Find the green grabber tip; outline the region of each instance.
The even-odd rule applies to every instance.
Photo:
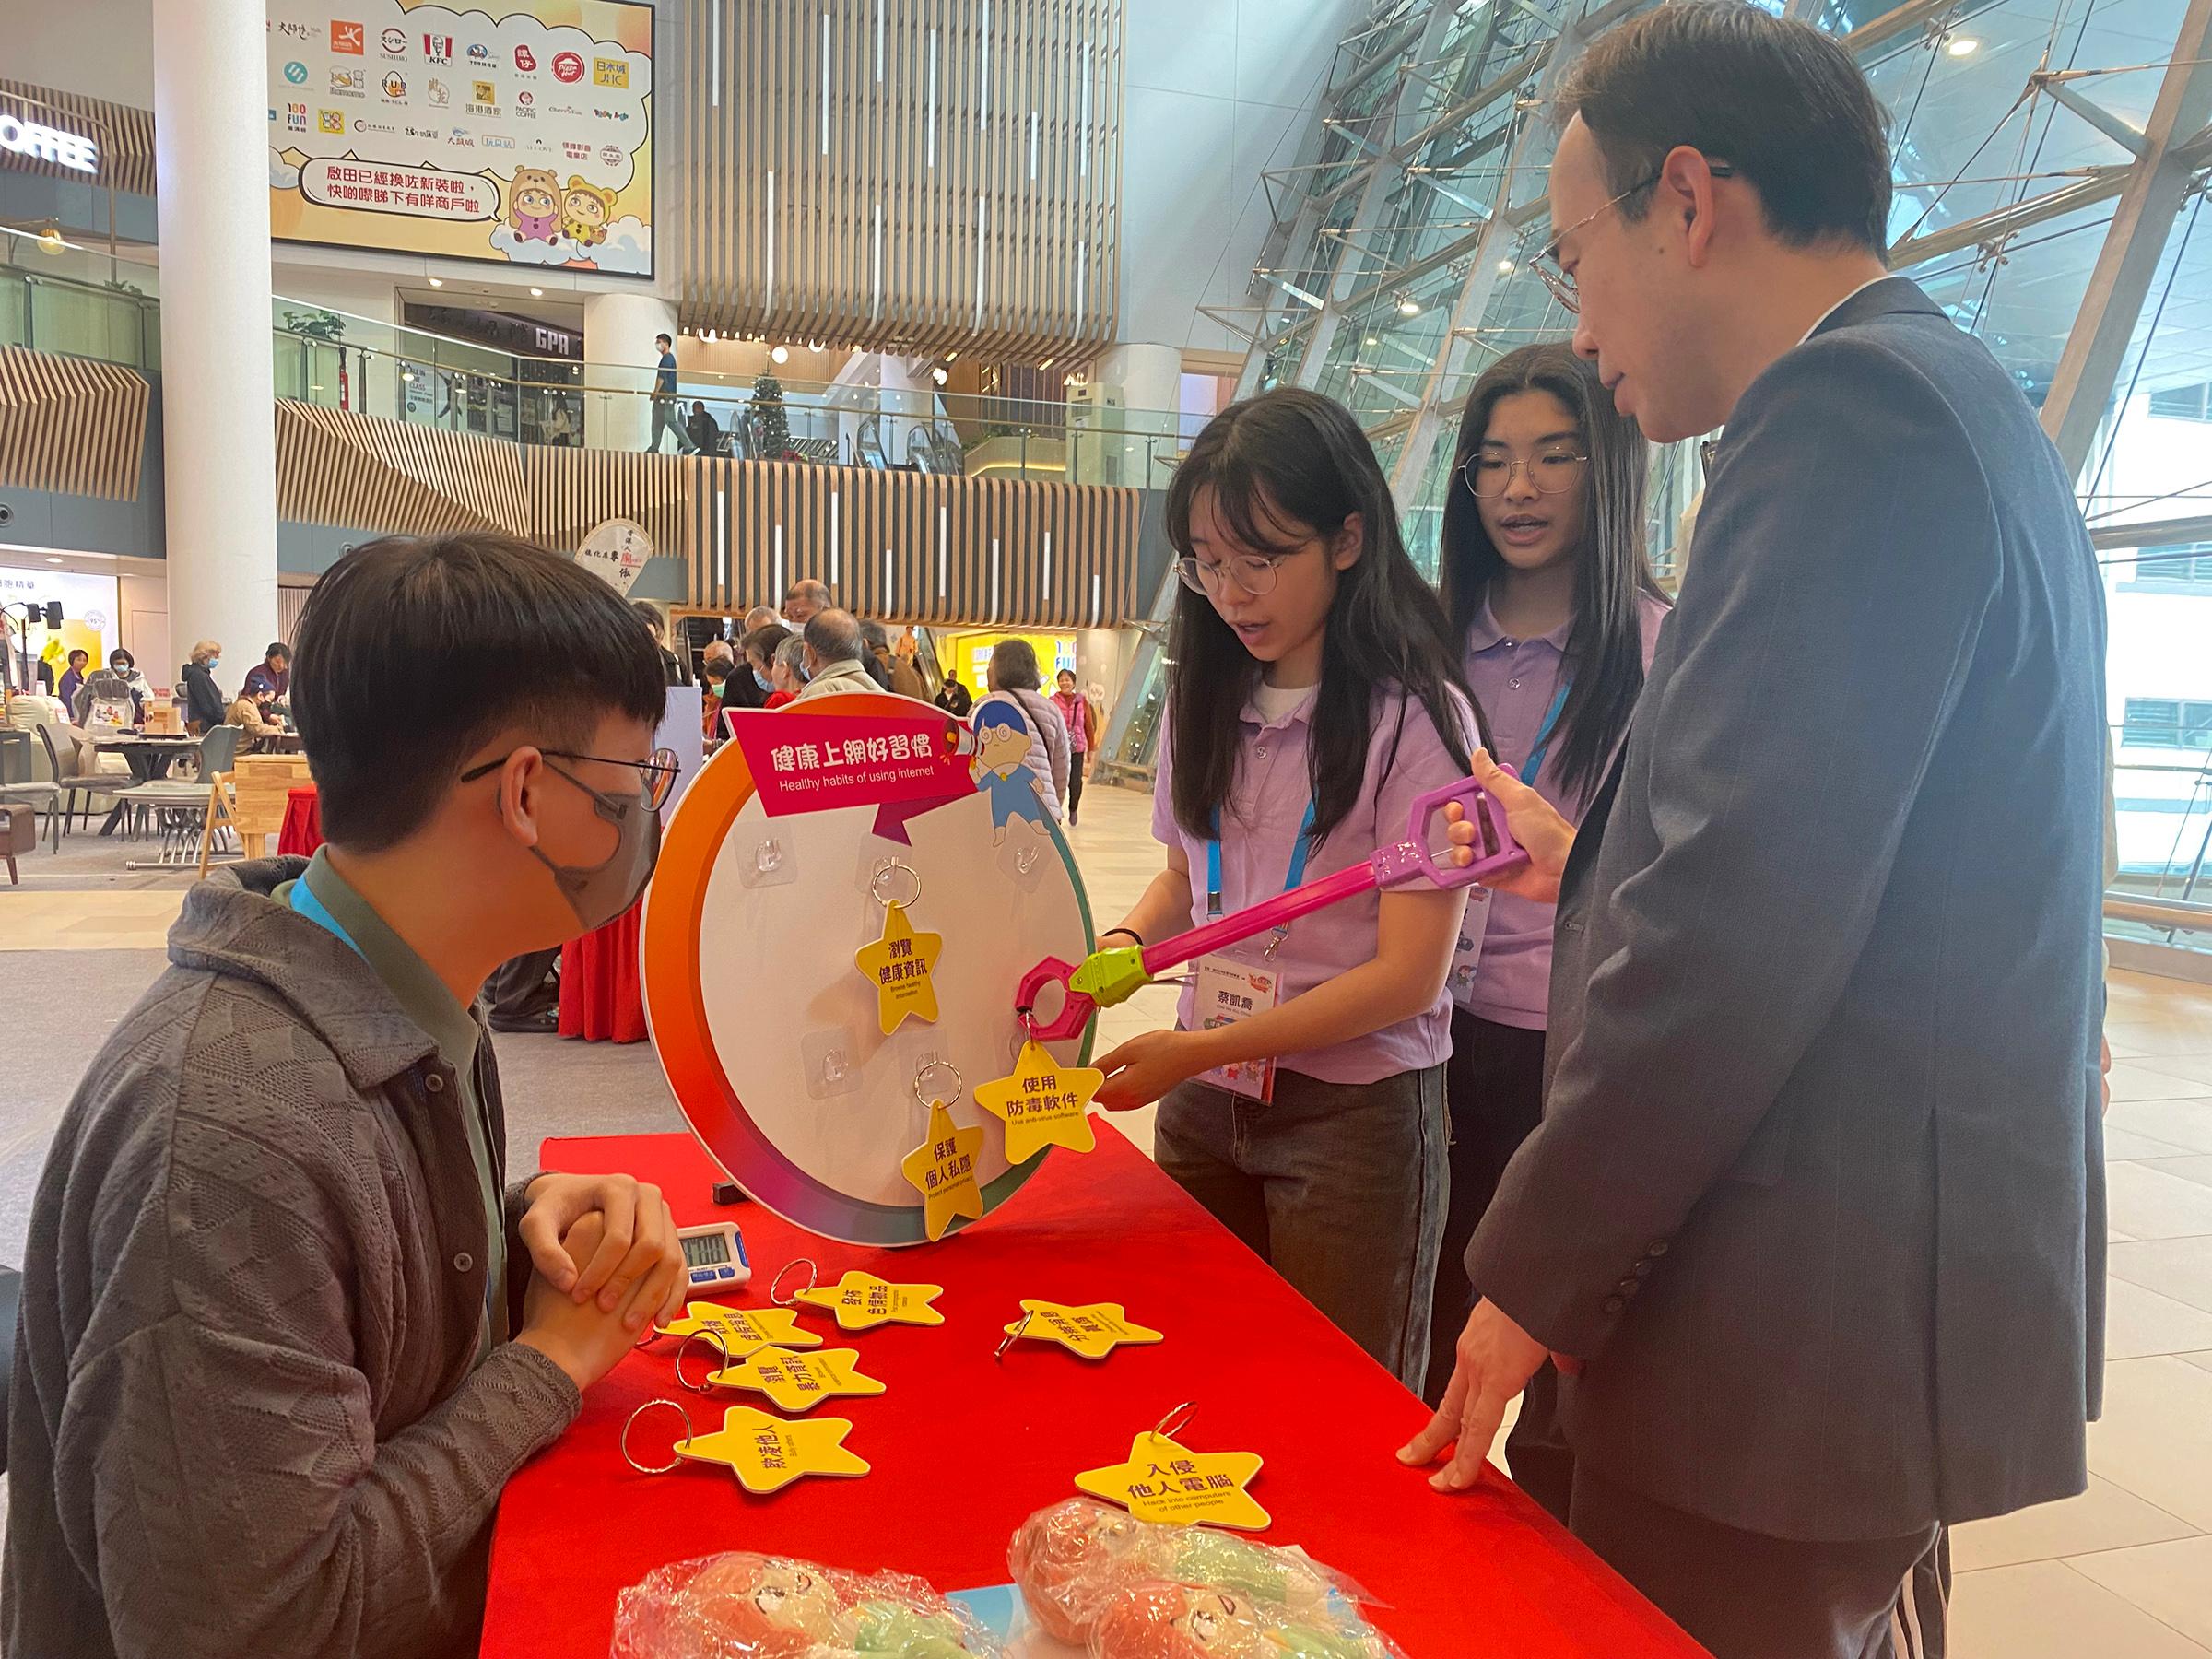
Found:
[[[1071,974],[1068,983],[1071,990],[1089,996],[1100,1007],[1113,1007],[1152,982],[1142,963],[1142,949],[1135,946],[1095,951]]]

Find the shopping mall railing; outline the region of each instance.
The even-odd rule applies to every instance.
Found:
[[[714,424],[713,452],[742,459],[784,459],[959,476],[1027,477],[1106,485],[1164,487],[1188,438],[1178,412],[1086,407],[1077,396],[1067,403],[809,380],[804,350],[771,393],[759,378],[683,371],[677,413],[687,421],[699,403]],[[620,447],[641,443],[652,428],[654,372],[648,364],[609,364],[522,354],[279,297],[273,302],[272,351],[276,395],[528,443]],[[150,374],[161,367],[158,269],[69,242],[0,227],[0,342],[123,364]]]

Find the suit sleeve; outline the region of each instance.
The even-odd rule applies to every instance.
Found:
[[[1653,856],[1606,896],[1606,939],[1620,943],[1591,966],[1580,1036],[1559,1060],[1540,1124],[1513,1159],[1466,1255],[1473,1284],[1547,1347],[1588,1359],[1604,1347],[1639,1273],[1664,1272],[1666,1242],[1741,1153],[1834,1006],[1870,931],[1933,750],[1956,707],[1999,575],[1995,512],[1972,448],[1946,403],[1912,366],[1865,342],[1835,337],[1793,351],[1747,394],[1731,426],[1698,529],[1697,553],[1674,618],[1676,662],[1661,693],[1638,705],[1635,747],[1647,753]]]

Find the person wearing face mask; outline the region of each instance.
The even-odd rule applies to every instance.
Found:
[[[629,1178],[549,1174],[508,1185],[499,1071],[478,993],[500,963],[578,935],[627,910],[653,871],[675,759],[652,744],[665,697],[659,652],[613,590],[567,558],[501,536],[367,543],[324,574],[300,620],[291,700],[321,794],[322,851],[222,867],[187,892],[163,972],[96,1055],[58,1126],[32,1205],[13,1401],[1,1641],[17,1653],[477,1653],[481,1633],[488,1529],[503,1482],[577,1417],[582,1394],[684,1301],[684,1264],[673,1218],[656,1187]]]
[[[795,695],[795,691],[786,692],[775,677],[775,666],[781,648],[799,636],[772,620],[748,631],[743,638],[743,650],[749,679],[757,694],[753,706],[768,709],[777,708]]]
[[[185,702],[184,716],[189,730],[197,736],[224,723],[228,704],[215,680],[215,670],[219,667],[222,646],[214,640],[199,641],[182,667],[179,684]]]

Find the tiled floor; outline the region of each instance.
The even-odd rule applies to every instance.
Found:
[[[1969,1659],[2212,1659],[2212,989],[2133,973],[2112,976],[2108,1029],[2117,1062],[2107,1139],[2111,1234],[2106,1415],[2091,1430],[2089,1490],[2071,1500],[1958,1529],[1954,1653]],[[186,882],[160,877],[132,891],[101,874],[48,868],[37,888],[0,888],[0,1010],[17,976],[42,971],[40,959],[7,952],[133,949],[132,966],[150,977],[160,962],[155,954]],[[1161,865],[1148,834],[1149,797],[1103,787],[1088,794],[1083,824],[1070,832],[1101,926],[1117,920]],[[642,1112],[666,1100],[651,1056],[641,1049],[590,1051],[593,1076],[609,1089],[632,1084]],[[0,1102],[0,1146],[18,1167],[34,1159],[61,1101]],[[1100,1017],[1099,1048],[1172,1019],[1174,991],[1157,987]],[[586,1056],[548,1038],[500,1039],[501,1062],[551,1079],[572,1073]],[[1149,1111],[1117,1120],[1142,1145],[1150,1146]],[[524,1100],[530,1135],[566,1126]],[[101,851],[72,845],[63,864],[102,858]],[[102,1003],[122,994],[121,979],[100,979]],[[93,890],[60,890],[73,877]]]

